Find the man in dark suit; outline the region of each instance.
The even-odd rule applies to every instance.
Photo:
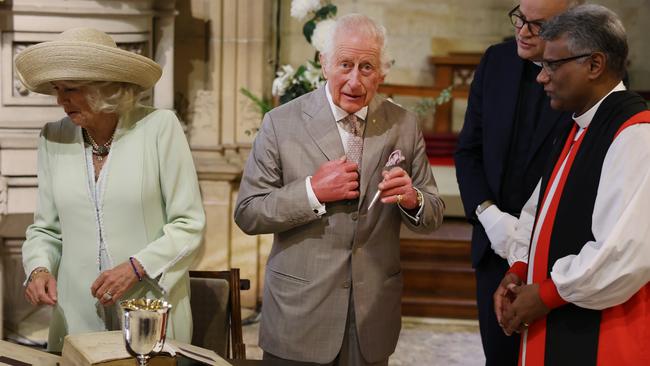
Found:
[[[541,60],[544,50],[544,41],[538,36],[543,22],[581,2],[568,0],[523,0],[509,14],[515,30],[515,40],[495,45],[487,49],[476,71],[472,84],[463,128],[460,134],[455,159],[458,183],[467,217],[473,225],[472,244],[472,263],[476,272],[479,319],[482,341],[487,365],[516,365],[519,347],[519,337],[506,337],[500,327],[495,316],[492,296],[509,267],[503,242],[525,202],[533,191],[540,177],[557,133],[568,125],[571,117],[551,109],[548,98],[535,79],[542,68],[534,62]]]

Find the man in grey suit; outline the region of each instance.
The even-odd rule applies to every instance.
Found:
[[[283,365],[386,365],[395,348],[401,326],[401,277],[399,238],[401,223],[418,232],[431,232],[441,224],[444,205],[439,197],[425,151],[425,145],[414,115],[376,95],[379,84],[383,80],[389,64],[385,55],[385,30],[365,15],[351,14],[338,19],[329,42],[320,57],[327,83],[324,87],[274,109],[265,116],[244,171],[235,211],[235,222],[248,234],[274,233],[274,242],[266,268],[260,340],[265,359],[276,360]],[[378,189],[380,199],[369,208]]]

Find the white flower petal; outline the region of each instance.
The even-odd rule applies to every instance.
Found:
[[[311,42],[315,49],[322,53],[324,51],[327,44],[331,39],[333,35],[334,26],[336,22],[332,19],[327,19],[317,23],[316,27],[311,38]]]
[[[309,12],[317,10],[321,7],[320,0],[293,0],[291,4],[291,16],[300,20],[304,19]]]

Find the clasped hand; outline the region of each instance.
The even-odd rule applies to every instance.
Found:
[[[506,335],[511,335],[516,332],[521,332],[536,320],[547,314],[550,311],[542,301],[539,292],[539,284],[525,285],[518,276],[513,273],[507,273],[494,294],[494,303],[497,320]]]
[[[358,165],[353,162],[348,162],[345,156],[335,160],[329,161],[321,165],[311,178],[311,185],[318,201],[322,203],[354,199],[359,197],[359,182]]]

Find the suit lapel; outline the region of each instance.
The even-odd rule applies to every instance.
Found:
[[[376,97],[370,102],[364,135],[363,154],[361,165],[360,188],[360,208],[365,199],[369,184],[379,166],[380,162],[383,161],[382,157],[386,155],[388,147],[386,143],[388,132],[392,125],[388,120],[385,109],[381,105],[386,102],[381,97]]]
[[[334,160],[339,158],[345,154],[340,135],[326,97],[324,87],[321,87],[307,98],[303,103],[303,112],[306,124],[306,130],[318,147],[329,160]]]

